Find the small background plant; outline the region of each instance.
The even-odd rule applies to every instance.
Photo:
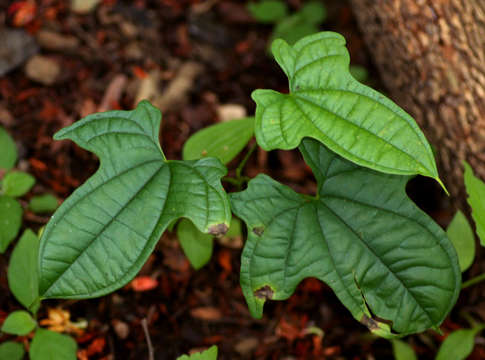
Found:
[[[9,288],[12,294],[25,310],[15,310],[6,317],[0,329],[1,333],[25,338],[23,343],[11,340],[4,341],[0,345],[0,359],[11,360],[20,360],[24,358],[25,350],[24,344],[28,343],[29,335],[33,334],[29,347],[29,358],[33,360],[40,360],[57,359],[61,360],[76,359],[76,342],[69,336],[40,327],[37,318],[40,303],[38,299],[38,268],[37,270],[39,240],[35,233],[26,228],[11,254],[7,274]],[[1,235],[0,239],[1,253],[5,252],[10,244],[16,237],[22,225],[22,217],[23,211],[21,203],[16,198],[26,195],[35,184],[35,178],[28,173],[12,170],[17,162],[17,151],[15,143],[2,127],[0,127],[0,152],[7,155],[0,161],[0,169],[5,172],[1,182],[0,209]],[[53,212],[58,206],[57,198],[47,194],[31,197],[30,202],[24,202],[27,209],[39,213]]]

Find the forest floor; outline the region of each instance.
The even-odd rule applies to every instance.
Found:
[[[243,1],[149,0],[125,1],[105,0],[95,9],[84,14],[73,13],[68,1],[39,0],[36,7],[26,7],[24,1],[0,6],[0,31],[22,30],[29,36],[22,48],[27,65],[14,66],[0,78],[0,122],[14,138],[19,149],[19,168],[36,176],[37,183],[29,196],[49,191],[62,200],[97,170],[98,162],[95,156],[66,141],[58,142],[51,140],[54,132],[93,112],[114,109],[132,109],[140,98],[149,97],[163,112],[161,142],[167,159],[180,159],[182,147],[186,139],[197,130],[230,117],[253,114],[255,106],[249,95],[254,89],[265,88],[287,92],[287,79],[267,51],[272,25],[260,24],[251,18]],[[39,314],[40,319],[47,317],[47,308],[59,307],[69,312],[72,321],[87,320],[87,328],[75,337],[79,347],[79,359],[147,359],[147,345],[141,319],[146,319],[156,359],[175,359],[178,355],[217,344],[221,359],[389,359],[393,357],[390,342],[370,335],[368,329],[353,319],[328,286],[312,278],[303,281],[289,300],[266,303],[263,320],[256,320],[250,316],[239,285],[241,239],[230,246],[217,242],[210,263],[198,271],[193,270],[182,252],[174,233],[166,232],[139,275],[141,280],[148,278],[156,280],[146,292],[132,283],[112,294],[98,299],[78,301],[46,301]],[[277,151],[269,153],[258,150],[250,159],[245,171],[251,177],[262,171],[302,192],[309,193],[315,191],[315,183],[310,171],[296,152]],[[338,31],[346,37],[353,64],[368,68],[371,85],[381,87],[349,6],[345,1],[327,0],[328,17],[321,29]],[[452,215],[439,190],[425,180],[417,180],[408,189],[410,195],[444,227]],[[483,289],[476,287],[468,291],[442,326],[444,334],[466,325],[454,318],[461,311],[471,312],[480,321],[485,321],[485,306],[480,307]],[[6,271],[10,251],[0,257],[0,321],[19,306],[8,290]],[[430,331],[413,337],[409,340],[421,359],[432,358],[443,339],[442,335]],[[48,217],[40,217],[27,211],[24,216],[24,226],[37,230],[47,222]],[[476,346],[471,359],[485,359],[485,346]],[[290,7],[298,8],[300,0],[289,0]],[[228,166],[234,170],[241,156]]]

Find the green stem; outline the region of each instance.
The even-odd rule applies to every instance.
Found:
[[[233,185],[238,186],[240,185],[240,181],[237,179],[230,177],[224,177],[223,176],[222,181],[227,182]]]
[[[257,143],[254,143],[251,147],[249,151],[247,152],[245,156],[236,169],[236,178],[239,179],[241,178],[241,173],[244,167],[252,154],[255,150],[257,146]]]
[[[474,277],[467,281],[462,284],[462,289],[464,289],[476,284],[480,282],[485,280],[485,273],[483,273],[479,275],[475,277]]]
[[[460,315],[468,322],[471,328],[474,328],[480,324],[474,319],[473,318],[468,312],[464,311],[460,311]]]

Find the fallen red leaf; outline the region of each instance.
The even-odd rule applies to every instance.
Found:
[[[20,102],[24,101],[29,98],[37,96],[39,93],[39,88],[29,88],[18,93],[16,97],[16,101],[17,100]]]
[[[130,284],[130,286],[134,291],[139,292],[152,290],[158,286],[158,280],[154,279],[149,276],[139,276],[134,279]]]
[[[219,265],[223,268],[225,272],[230,273],[232,272],[231,255],[230,251],[225,249],[218,253],[218,261]]]
[[[212,307],[197,307],[199,308],[192,309],[190,312],[192,316],[193,317],[201,320],[205,320],[210,321],[219,320],[222,316],[222,314],[219,309]]]
[[[12,18],[12,24],[17,27],[21,27],[26,25],[32,21],[35,17],[37,11],[37,7],[34,1],[16,1],[8,8],[7,12]]]
[[[87,350],[87,356],[91,356],[103,352],[104,348],[106,344],[106,340],[104,338],[100,337],[95,339],[94,339],[92,343],[89,346]]]
[[[132,70],[133,70],[134,75],[140,79],[143,79],[147,77],[148,75],[148,73],[143,69],[139,66],[133,66]]]
[[[84,349],[80,350],[78,350],[77,353],[77,359],[80,360],[89,360],[88,356],[87,355],[87,351]]]

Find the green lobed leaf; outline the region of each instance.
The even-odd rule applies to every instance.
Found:
[[[25,352],[24,347],[22,344],[15,342],[11,341],[7,341],[1,344],[0,345],[0,359],[11,360],[22,360],[24,356]]]
[[[0,169],[9,170],[14,167],[17,160],[17,150],[15,142],[2,126],[0,126]]]
[[[277,61],[289,79],[290,94],[282,94],[272,90],[255,90],[252,96],[257,105],[255,125],[255,133],[258,144],[265,150],[296,148],[304,137],[311,137],[325,144],[330,150],[359,165],[385,173],[404,175],[422,174],[440,181],[431,148],[423,134],[411,116],[383,95],[357,81],[350,75],[349,68],[350,59],[343,36],[332,32],[323,32],[300,39],[293,47],[282,40],[273,41],[272,50]]]
[[[39,328],[36,332],[31,344],[29,355],[31,360],[76,360],[77,343],[69,336],[61,334],[51,331]]]
[[[4,253],[10,243],[14,240],[17,235],[21,225],[22,221],[22,208],[20,204],[14,199],[9,196],[0,195],[0,253]]]
[[[58,201],[56,197],[50,194],[42,194],[44,195],[33,196],[30,200],[29,205],[29,209],[35,213],[41,214],[43,213],[47,213],[55,211],[58,206]]]
[[[315,277],[328,284],[354,317],[379,335],[393,337],[386,323],[391,324],[393,332],[403,335],[422,331],[439,325],[455,303],[460,289],[461,277],[455,250],[441,228],[411,202],[404,191],[409,177],[389,175],[360,167],[341,158],[313,139],[304,139],[299,149],[316,177],[318,185],[317,197],[313,198],[300,194],[264,175],[259,175],[250,181],[246,191],[231,194],[231,203],[234,213],[246,222],[249,234],[242,254],[241,265],[241,285],[252,315],[262,317],[263,305],[267,299],[284,300],[292,294],[299,282],[308,277]]]
[[[474,338],[479,332],[483,330],[484,326],[483,324],[472,329],[461,329],[453,332],[447,336],[440,347],[437,355],[435,360],[447,360],[451,359],[456,360],[463,360],[467,358],[472,352],[474,347]]]
[[[182,219],[177,227],[177,236],[184,252],[193,267],[197,270],[199,269],[209,262],[212,255],[213,247],[213,236],[211,235],[200,232],[190,220]]]
[[[15,197],[19,197],[27,193],[32,187],[35,183],[35,178],[29,174],[24,172],[18,171],[6,173],[2,183],[3,193],[10,196]]]
[[[0,331],[10,334],[21,336],[27,335],[36,328],[36,322],[29,313],[23,310],[11,312],[5,320]]]
[[[417,360],[416,354],[415,353],[412,347],[407,343],[403,341],[397,339],[393,339],[392,341],[391,339],[394,357],[395,360]]]
[[[287,16],[288,10],[286,3],[280,0],[264,0],[257,2],[250,2],[246,5],[253,18],[257,20],[262,23],[274,23]]]
[[[462,212],[458,210],[448,226],[447,231],[448,238],[450,239],[457,253],[461,272],[466,271],[473,263],[475,256],[475,238],[471,227],[468,221]]]
[[[183,150],[183,160],[194,160],[206,157],[216,157],[224,164],[228,163],[242,151],[253,135],[254,131],[254,117],[238,119],[213,125],[203,129],[197,132],[188,139],[184,145]]]
[[[228,172],[218,159],[206,158],[195,161],[178,161],[166,160],[158,142],[158,138],[161,116],[160,111],[146,101],[142,101],[134,111],[112,111],[91,115],[56,133],[55,139],[71,139],[83,148],[96,154],[100,159],[100,168],[58,208],[47,225],[42,236],[39,253],[39,293],[42,298],[89,298],[104,295],[121,287],[133,278],[147,259],[163,232],[173,220],[183,217],[190,219],[200,231],[217,235],[226,231],[231,219],[231,214],[228,199],[219,180]]]
[[[485,246],[485,183],[475,176],[472,169],[468,163],[464,162],[464,179],[466,190],[468,194],[467,202],[470,206],[472,210],[472,217],[475,223],[477,235],[479,236],[481,246]]]
[[[177,358],[177,360],[217,360],[218,350],[217,346],[213,345],[213,346],[206,350],[199,353],[195,353],[191,355],[183,355]]]
[[[10,260],[7,275],[9,287],[15,297],[24,307],[29,308],[34,304],[38,296],[38,272],[37,265],[39,241],[36,235],[28,228],[23,234],[13,251]],[[33,308],[34,314],[37,309]]]

